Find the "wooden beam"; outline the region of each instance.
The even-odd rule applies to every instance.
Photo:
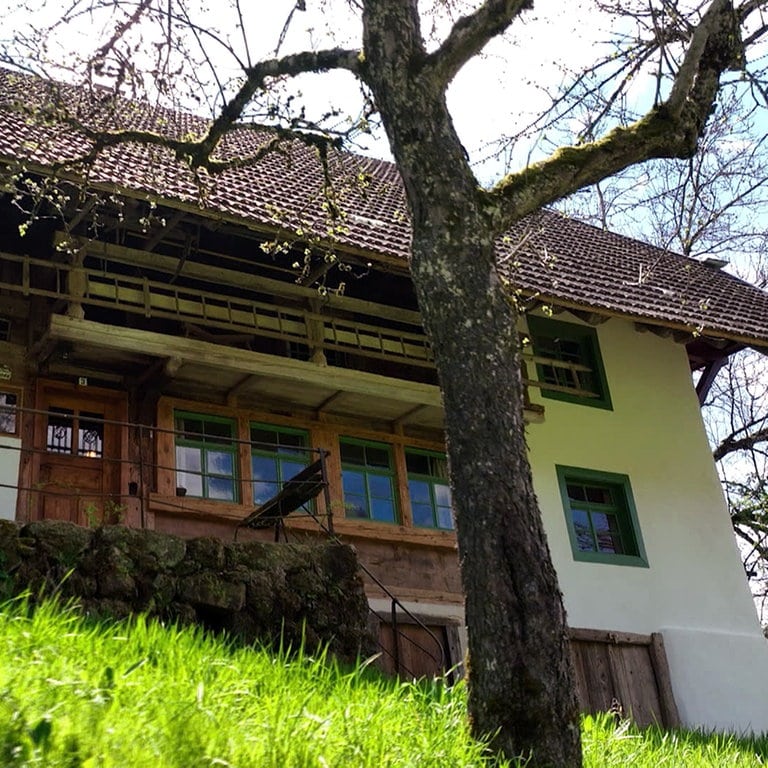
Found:
[[[700,405],[704,405],[705,400],[718,373],[727,361],[727,356],[723,356],[712,361],[707,364],[698,381],[696,387],[696,391]]]
[[[320,278],[328,272],[337,262],[324,260],[308,272],[307,275],[301,277],[297,282],[302,285],[311,286]]]
[[[417,406],[406,411],[403,414],[393,421],[393,425],[397,431],[402,429],[402,428],[412,416],[421,411],[425,406],[423,405],[417,405]]]
[[[438,386],[398,379],[395,386],[392,379],[381,375],[328,366],[320,367],[309,362],[221,346],[212,343],[135,329],[117,327],[77,318],[55,315],[51,317],[49,332],[52,339],[87,344],[107,349],[134,352],[138,350],[147,355],[166,358],[170,353],[186,362],[222,370],[254,374],[278,380],[298,381],[336,391],[346,391],[392,401],[441,407],[441,398]]]
[[[588,310],[570,309],[569,312],[577,318],[590,325],[595,326],[605,323],[609,318],[607,315]]]
[[[317,415],[322,413],[335,402],[336,402],[346,393],[342,391],[338,391],[333,394],[327,398],[318,406],[314,409]]]
[[[152,252],[163,239],[168,234],[186,217],[185,211],[177,210],[170,220],[151,237],[146,239],[144,243],[143,249],[148,252]]]
[[[73,229],[85,219],[89,214],[96,204],[98,198],[94,195],[89,198],[84,205],[74,216],[68,223],[69,228]]]
[[[232,387],[228,390],[225,397],[228,406],[233,407],[237,407],[237,399],[244,389],[245,389],[260,378],[251,374],[246,374]]]

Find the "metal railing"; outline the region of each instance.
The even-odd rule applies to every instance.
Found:
[[[0,482],[0,488],[12,489],[22,498],[19,519],[32,519],[32,505],[40,504],[43,496],[73,500],[86,524],[117,523],[128,499],[136,499],[139,527],[147,527],[151,492],[156,488],[157,471],[177,472],[177,467],[154,461],[154,443],[160,434],[172,435],[174,441],[179,434],[191,435],[188,430],[169,429],[135,422],[99,418],[89,413],[87,421],[90,428],[101,428],[101,449],[82,453],[75,435],[77,417],[72,415],[72,440],[52,443],[48,438],[42,446],[23,444],[18,435],[6,435],[19,438],[17,444],[0,444],[0,464],[5,456],[15,455],[14,463],[19,469],[16,483]],[[399,650],[408,643],[431,660],[435,670],[443,670],[449,683],[456,673],[446,669],[449,656],[442,640],[419,616],[414,613],[358,558],[360,569],[390,601],[389,623],[395,640],[392,651],[379,642],[380,654],[391,661],[397,674],[408,677],[417,677],[416,671],[408,668]],[[45,464],[45,459],[58,459],[69,454],[82,467],[96,461],[119,467],[128,466],[130,479],[122,494],[111,489],[86,488],[77,476],[51,482],[35,476],[32,470],[23,467]],[[36,422],[26,432],[40,435],[44,425],[47,438],[49,420],[53,415],[60,424],[63,418],[61,410],[46,410],[16,406],[6,406],[1,410],[14,413],[23,430],[25,420]],[[325,537],[341,542],[341,538],[333,529],[332,506],[326,484],[325,510],[322,515],[312,504],[304,504],[303,510]],[[110,452],[110,440],[104,440],[103,435],[108,428],[131,431],[136,450],[133,456],[128,457]],[[404,623],[418,627],[426,632],[435,645],[430,649],[400,628]],[[233,437],[226,441],[237,449],[242,444],[254,449],[274,446]],[[185,510],[186,495],[174,502],[173,497],[163,498],[163,507]],[[250,478],[239,478],[239,499],[248,499]],[[324,449],[306,447],[301,450],[310,455],[317,455],[324,466]],[[288,539],[288,529],[282,525],[283,536]],[[369,610],[381,621],[381,616],[369,606]],[[276,484],[275,493],[281,491],[281,484]],[[22,475],[28,477],[27,483],[21,480]]]

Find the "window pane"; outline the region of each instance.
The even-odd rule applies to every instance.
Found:
[[[431,475],[430,461],[430,457],[425,454],[406,452],[406,465],[409,473],[424,475]]]
[[[252,456],[252,475],[255,480],[276,483],[278,478],[277,469],[277,461],[272,458],[261,456]]]
[[[592,522],[595,532],[599,551],[608,553],[623,554],[623,548],[618,530],[617,522],[615,516],[602,513],[592,513]]]
[[[206,442],[225,443],[231,442],[233,430],[230,423],[214,421],[206,421],[204,424]]]
[[[0,432],[15,434],[16,430],[16,415],[17,395],[13,393],[4,393],[0,392]]]
[[[282,482],[289,480],[306,468],[306,462],[299,462],[292,460],[286,460],[284,459],[280,461]]]
[[[222,500],[234,500],[235,496],[234,491],[234,485],[231,479],[227,478],[208,477],[208,498]]]
[[[422,527],[434,527],[433,509],[431,505],[419,504],[412,504],[412,512],[414,525]]]
[[[594,503],[607,504],[612,504],[612,498],[610,489],[606,487],[600,487],[590,486],[586,488],[586,494],[587,500]]]
[[[228,452],[218,451],[207,451],[206,462],[206,472],[222,475],[234,476],[233,454]]]
[[[289,451],[293,452],[306,447],[306,440],[304,435],[285,432],[281,432],[279,435],[279,444],[281,452],[284,451]]]
[[[450,489],[448,485],[438,484],[434,484],[435,502],[439,506],[451,507],[452,503]]]
[[[375,467],[390,468],[390,454],[388,449],[369,445],[365,446],[366,462],[368,466]]]
[[[438,527],[445,529],[453,529],[454,527],[452,509],[449,507],[438,507],[437,512],[437,519]]]
[[[392,481],[390,477],[372,474],[368,474],[369,491],[371,496],[381,499],[392,499],[393,495]]]
[[[253,497],[255,503],[260,504],[264,503],[277,494],[280,489],[278,484],[277,463],[275,459],[261,456],[252,456]]]
[[[344,495],[346,500],[348,495],[352,495],[365,497],[366,492],[365,485],[365,475],[361,472],[352,471],[348,470],[344,470],[342,474]]]
[[[567,491],[568,495],[571,500],[582,501],[586,501],[587,499],[586,491],[583,486],[569,483],[567,485]]]
[[[571,508],[574,528],[579,551],[595,551],[595,546],[588,513],[585,509]]]
[[[340,449],[341,459],[343,463],[347,463],[361,465],[365,465],[365,449],[363,445],[341,442],[340,445]]]
[[[257,444],[257,448],[273,447],[277,445],[278,441],[278,436],[275,431],[259,427],[251,427],[250,432],[250,438],[251,442]]]
[[[350,518],[366,519],[369,517],[366,499],[363,497],[359,497],[352,495],[348,495],[345,493],[344,499],[345,513],[345,517]]]
[[[179,436],[185,439],[202,440],[203,428],[202,421],[198,418],[186,416],[181,416],[176,418],[176,430],[183,433]]]
[[[78,429],[78,455],[95,458],[101,457],[103,453],[103,435],[104,429],[103,418],[103,414],[87,412],[81,412],[79,416]]]
[[[409,480],[409,492],[412,504],[426,504],[431,505],[430,487],[428,481],[416,480]]]
[[[382,499],[372,499],[371,504],[372,518],[378,521],[393,522],[395,521],[394,501]]]
[[[200,472],[202,468],[201,450],[197,448],[186,446],[177,446],[176,451],[176,461],[177,469],[195,472]]]
[[[49,452],[60,453],[70,453],[72,449],[73,427],[73,419],[74,411],[67,409],[55,408],[51,408],[48,418],[47,431],[47,440],[46,447]]]
[[[187,495],[197,497],[203,497],[203,486],[202,475],[185,472],[176,472],[176,487],[186,489]]]

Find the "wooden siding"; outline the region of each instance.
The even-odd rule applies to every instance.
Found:
[[[571,648],[578,695],[582,711],[591,713],[612,711],[631,718],[638,726],[643,727],[656,723],[668,727],[677,727],[680,723],[672,689],[661,633],[646,635],[585,629],[571,629]]]

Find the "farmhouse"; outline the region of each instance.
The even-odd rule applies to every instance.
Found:
[[[329,187],[316,151],[298,143],[216,176],[194,173],[162,146],[122,144],[95,149],[78,125],[144,128],[180,137],[204,131],[201,119],[0,71],[0,353],[0,513],[16,520],[65,519],[79,524],[120,523],[188,536],[307,538],[334,534],[355,545],[365,570],[367,596],[379,627],[384,667],[410,676],[452,667],[463,660],[462,600],[445,457],[440,392],[408,274],[409,232],[406,203],[394,165],[338,152],[328,158]],[[744,346],[768,347],[768,295],[707,265],[544,211],[523,222],[498,243],[498,264],[523,312],[527,435],[535,485],[569,617],[581,700],[585,710],[621,706],[638,720],[714,728],[768,730],[768,649],[757,622],[700,416],[699,404],[723,360]],[[273,136],[263,129],[244,125],[225,140],[221,156],[256,156]]]

